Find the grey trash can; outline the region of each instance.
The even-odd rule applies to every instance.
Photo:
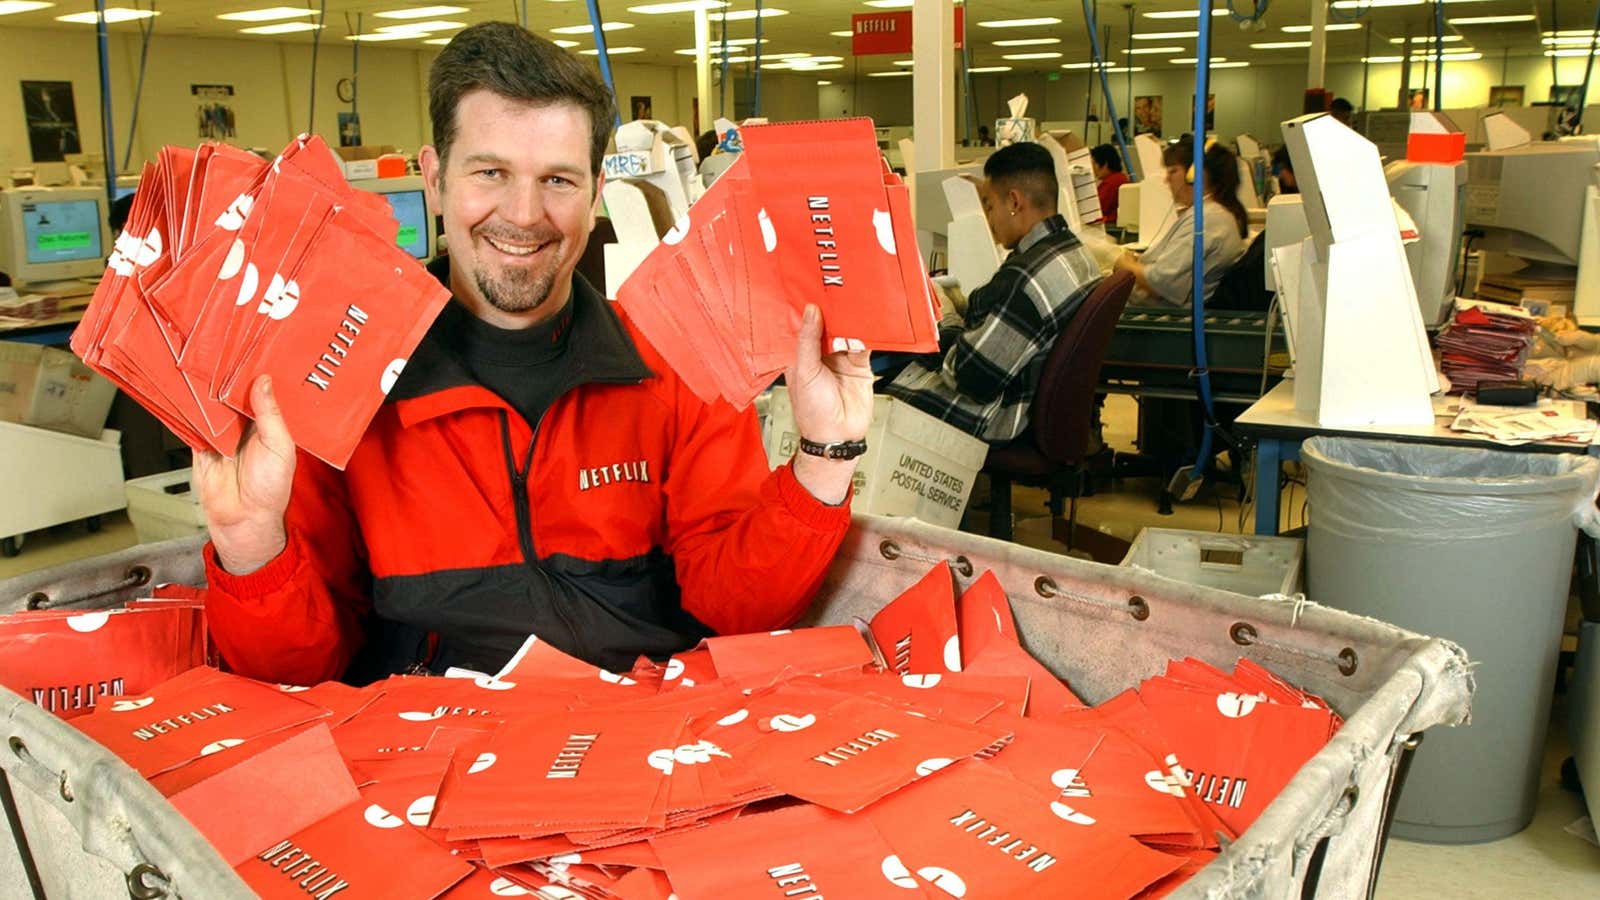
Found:
[[[1524,829],[1533,817],[1578,527],[1596,532],[1595,498],[1600,460],[1578,455],[1533,454],[1337,438],[1316,437],[1303,444],[1309,508],[1307,595],[1314,601],[1459,643],[1476,663],[1477,691],[1468,728],[1434,730],[1418,750],[1391,829],[1397,837],[1437,843],[1474,843],[1498,839]]]

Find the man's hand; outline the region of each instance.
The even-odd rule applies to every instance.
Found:
[[[796,365],[785,374],[793,408],[797,432],[804,438],[821,444],[864,439],[871,423],[873,402],[873,378],[866,351],[832,353],[825,357],[821,353],[823,326],[821,311],[814,305],[807,305],[800,330]],[[856,464],[855,460],[829,460],[798,452],[793,469],[797,480],[819,501],[838,506],[849,496]]]
[[[252,386],[251,405],[256,418],[245,434],[236,457],[229,460],[212,451],[196,451],[194,458],[195,482],[218,559],[225,571],[235,575],[247,575],[268,564],[282,552],[287,542],[284,519],[291,492],[296,461],[296,449],[276,401],[269,376],[262,375]]]

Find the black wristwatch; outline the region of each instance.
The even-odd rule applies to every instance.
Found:
[[[825,443],[818,443],[802,437],[800,441],[800,450],[805,454],[833,460],[849,460],[857,458],[864,454],[868,448],[865,440],[859,440]]]

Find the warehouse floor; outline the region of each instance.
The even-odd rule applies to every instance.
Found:
[[[1600,897],[1600,848],[1566,831],[1567,827],[1586,815],[1581,799],[1559,787],[1560,762],[1570,755],[1562,698],[1558,697],[1550,728],[1536,817],[1530,827],[1517,835],[1492,843],[1466,846],[1438,846],[1392,840],[1389,845],[1377,896],[1382,900],[1441,897],[1463,900],[1533,897]],[[1157,515],[1155,479],[1131,479],[1103,489],[1080,502],[1079,516],[1082,526],[1130,542],[1144,526],[1234,532],[1251,529],[1250,515],[1227,490],[1219,497],[1208,492],[1168,516]],[[0,579],[56,564],[121,549],[138,542],[125,515],[108,516],[100,533],[88,535],[80,524],[29,536],[19,557],[0,560]],[[1043,492],[1019,487],[1014,495],[1017,540],[1024,544],[1060,553],[1065,547],[1053,539]],[[1114,395],[1108,400],[1104,417],[1106,442],[1116,449],[1132,449],[1135,423],[1133,399]],[[1283,498],[1285,524],[1300,525],[1305,492],[1292,486]],[[981,513],[973,512],[966,526],[981,532],[984,523]]]

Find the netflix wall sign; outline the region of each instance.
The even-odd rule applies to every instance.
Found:
[[[852,15],[852,51],[854,55],[906,54],[912,52],[912,30],[913,14],[909,11],[857,14]],[[961,49],[964,41],[964,7],[955,7],[954,49]]]

